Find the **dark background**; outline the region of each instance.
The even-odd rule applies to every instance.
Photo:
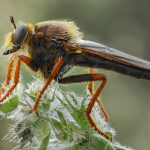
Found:
[[[149,18],[150,11],[149,7],[150,5],[150,1],[132,0],[133,1],[109,0],[62,0],[28,0],[24,1],[16,0],[12,1],[10,0],[0,1],[0,46],[2,46],[6,33],[12,31],[11,24],[8,16],[13,15],[16,23],[20,21],[29,22],[33,24],[47,20],[62,19],[67,19],[75,21],[77,25],[84,34],[84,39],[98,42],[127,53],[150,61],[150,16]],[[127,145],[137,150],[147,150],[150,146],[150,127],[150,83],[143,80],[139,80],[103,70],[98,70],[98,72],[107,74],[108,82],[100,97],[110,118],[109,123],[116,130],[117,134],[114,139],[124,145]],[[5,150],[13,148],[15,145],[7,141],[2,139],[6,134],[9,126],[10,120],[6,119],[2,119],[0,122],[0,149]],[[6,73],[7,57],[1,55],[0,58],[1,63],[0,68],[1,75],[0,78],[0,82],[3,82]],[[74,91],[81,94],[86,90],[86,84],[75,84],[71,86]],[[32,76],[25,70],[23,69],[24,83],[29,82]],[[69,74],[77,74],[82,73],[81,68],[76,68]],[[98,82],[95,86],[99,86]]]

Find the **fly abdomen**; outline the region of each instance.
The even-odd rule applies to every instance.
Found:
[[[119,62],[112,60],[110,60],[106,58],[101,57],[96,55],[92,55],[88,53],[85,53],[84,56],[80,55],[76,56],[75,59],[75,65],[80,66],[92,68],[100,68],[113,71],[118,73],[133,77],[140,79],[150,80],[150,71],[149,69],[145,69],[139,66],[135,66],[131,64],[127,64]]]
[[[112,68],[112,72],[113,71],[126,75],[140,79],[150,80],[150,70],[145,70],[147,69],[140,68],[133,66],[123,64],[119,64],[117,61],[116,65]]]
[[[122,74],[133,77],[138,78],[136,79],[141,79],[150,80],[150,70],[142,68],[143,67],[138,67],[126,64],[125,64],[118,62],[110,60],[103,58],[102,59],[98,64],[96,68],[101,68],[109,70]]]

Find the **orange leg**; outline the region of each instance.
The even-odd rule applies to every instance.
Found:
[[[11,79],[12,73],[13,61],[14,63],[14,57],[18,57],[18,58],[15,70],[14,77],[14,83],[7,92],[4,96],[0,101],[0,103],[4,101],[14,89],[17,85],[19,81],[20,67],[20,62],[22,61],[30,67],[35,69],[33,70],[37,70],[37,66],[35,66],[35,64],[30,62],[33,60],[28,57],[23,55],[18,55],[20,56],[16,55],[13,55],[10,60],[6,79],[6,84],[3,86],[5,86],[9,85]],[[0,94],[4,91],[4,87],[2,87],[1,90]]]
[[[11,79],[12,73],[13,64],[14,60],[13,61],[14,57],[12,56],[9,62],[7,73],[6,79],[6,83],[1,87],[0,94],[0,98],[1,96],[1,95],[4,91],[4,87],[8,85],[9,85]]]
[[[22,61],[33,70],[36,71],[37,71],[39,66],[37,63],[33,63],[35,62],[30,58],[26,56],[22,55],[17,56],[17,55],[15,56],[14,57],[18,57],[17,64],[15,70],[14,79],[14,83],[10,88],[8,91],[0,101],[0,103],[4,101],[14,89],[17,85],[19,81],[20,65],[20,61]],[[42,95],[43,94],[47,87],[50,83],[57,73],[62,63],[63,59],[61,56],[60,58],[56,59],[55,64],[55,66],[45,85],[41,91],[37,99],[33,108],[29,110],[29,114],[30,113],[34,111],[36,111],[37,115],[39,115],[38,111],[37,110],[38,103]],[[8,85],[11,79],[12,69],[13,63],[13,59],[14,58],[12,57],[9,64],[7,76],[6,83],[6,85]],[[5,88],[2,88],[2,91],[4,91],[3,89]]]
[[[104,118],[107,122],[109,118],[109,117],[104,108],[102,103],[98,97],[97,98],[96,100],[104,116]],[[94,93],[93,82],[92,81],[88,83],[88,89],[93,97]],[[94,70],[93,68],[89,68],[89,73],[92,74],[93,74]]]
[[[18,59],[17,62],[17,64],[15,70],[14,79],[14,83],[7,92],[4,96],[0,101],[0,103],[4,101],[14,89],[17,85],[19,81],[19,77],[20,67],[20,61],[22,60]],[[12,72],[11,74],[12,70],[13,60],[11,57],[11,59],[8,70],[6,82],[6,85],[8,85],[11,79],[11,76]]]
[[[54,80],[54,78],[58,71],[62,63],[63,59],[62,57],[61,57],[57,59],[55,63],[55,65],[52,72],[47,80],[45,85],[40,92],[40,94],[39,94],[37,99],[36,100],[34,107],[29,110],[29,114],[30,113],[34,111],[36,111],[36,114],[39,115],[39,113],[37,109],[39,101],[41,97],[47,88],[47,87],[51,82],[53,78]]]
[[[93,82],[91,80],[88,84],[88,89],[90,92],[92,96],[94,92],[93,88],[94,90],[93,86]],[[94,69],[93,68],[89,68],[89,74],[93,74],[94,73]]]
[[[105,85],[107,81],[107,79],[105,75],[101,74],[92,74],[93,80],[94,81],[102,80],[102,83],[101,84],[96,91],[91,100],[86,110],[87,118],[88,118],[90,123],[93,128],[94,126],[94,128],[98,133],[102,135],[108,139],[111,139],[110,136],[109,136],[98,129],[98,128],[93,120],[90,115],[91,112],[95,102],[97,99],[97,98],[101,92]]]

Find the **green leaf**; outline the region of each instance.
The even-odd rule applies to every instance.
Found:
[[[93,135],[92,133],[93,140],[92,145],[93,143],[95,147],[96,145],[96,149],[99,150],[114,150],[114,148],[109,140],[108,140],[104,137],[96,133],[94,133]]]
[[[67,89],[69,93],[69,94],[71,97],[75,105],[78,105],[78,102],[76,98],[71,92],[69,88],[67,86]]]
[[[15,95],[11,98],[5,103],[1,105],[0,109],[3,113],[7,113],[12,111],[17,108],[19,102],[19,98],[18,95]]]
[[[51,128],[50,130],[49,122],[45,120],[41,119],[40,118],[36,125],[35,134],[38,140],[41,141],[51,133]]]
[[[42,143],[39,149],[40,150],[46,150],[49,142],[50,134],[46,137],[45,138]]]
[[[52,118],[51,119],[51,123],[56,136],[59,140],[66,140],[68,137],[67,133],[65,132],[62,124],[56,120]]]
[[[35,103],[36,97],[29,94],[25,92],[26,96],[27,94]]]
[[[44,102],[41,102],[41,107],[39,106],[39,108],[41,108],[42,110],[48,111],[50,107],[50,103],[49,100],[46,99]],[[42,107],[42,108],[41,107]]]
[[[63,114],[63,113],[57,110],[56,111],[57,113],[60,119],[60,120],[63,124],[63,125],[67,126],[67,123]]]
[[[108,135],[112,138],[113,135],[112,132],[103,132]]]

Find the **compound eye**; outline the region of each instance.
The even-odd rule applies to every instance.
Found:
[[[28,28],[26,24],[25,23],[22,23],[18,24],[15,30],[15,41],[16,45],[20,45],[22,43],[26,36],[28,31]]]

